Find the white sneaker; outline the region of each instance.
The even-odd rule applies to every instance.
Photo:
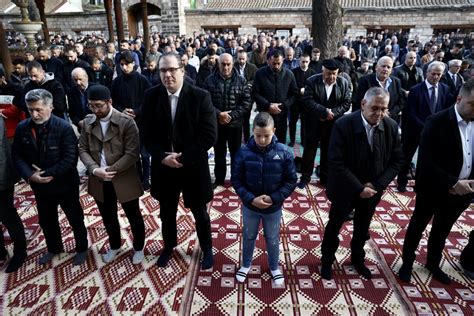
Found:
[[[272,270],[271,272],[273,281],[275,285],[283,285],[284,283],[284,276],[280,270],[281,269],[276,269],[278,270]]]
[[[143,261],[144,257],[144,251],[142,250],[140,251],[135,251],[132,259],[132,263],[135,265],[137,265],[139,264]]]
[[[107,253],[102,255],[103,262],[105,263],[109,263],[114,260],[116,256],[119,251],[119,249],[114,249],[116,250],[110,249]]]

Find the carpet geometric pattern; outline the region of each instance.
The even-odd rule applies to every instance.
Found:
[[[274,285],[268,268],[263,233],[258,236],[252,267],[245,282],[241,284],[236,282],[235,273],[239,267],[241,252],[241,203],[230,185],[216,189],[214,200],[209,204],[215,261],[214,268],[204,271],[200,270],[199,259],[200,251],[195,233],[192,215],[180,202],[178,214],[178,246],[167,268],[159,268],[155,266],[157,256],[162,248],[158,202],[146,194],[141,199],[141,206],[146,228],[145,260],[139,265],[132,265],[132,236],[124,212],[119,212],[123,240],[122,251],[112,263],[104,264],[100,256],[108,250],[108,238],[93,200],[86,192],[86,184],[81,184],[81,197],[91,250],[85,265],[73,267],[74,243],[72,232],[63,213],[59,211],[65,252],[41,268],[36,262],[46,248],[44,237],[37,223],[35,201],[29,186],[22,182],[16,188],[15,202],[27,230],[28,242],[28,260],[18,272],[8,275],[0,270],[0,315],[20,314],[75,315],[143,314],[150,315],[366,315],[447,314],[470,315],[474,313],[474,282],[464,276],[459,265],[459,257],[474,223],[474,210],[467,210],[455,225],[446,245],[441,268],[454,280],[449,287],[433,280],[423,265],[426,258],[426,244],[429,226],[419,247],[411,284],[400,282],[396,274],[401,264],[401,247],[415,201],[414,192],[399,194],[392,185],[383,196],[370,227],[371,239],[366,246],[367,258],[366,262],[373,275],[371,281],[361,278],[350,264],[350,238],[353,227],[351,222],[346,222],[340,233],[341,243],[336,255],[338,261],[334,266],[334,279],[330,281],[322,280],[319,274],[321,253],[320,248],[330,205],[322,188],[313,183],[303,190],[298,189],[285,201],[281,228],[280,263],[286,282],[281,286]]]

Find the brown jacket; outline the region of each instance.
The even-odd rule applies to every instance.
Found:
[[[119,203],[127,202],[140,197],[144,193],[136,167],[136,163],[139,157],[139,150],[140,144],[138,130],[136,124],[132,118],[112,108],[111,122],[105,137],[102,137],[101,125],[94,114],[87,115],[84,119],[84,124],[79,141],[79,152],[80,158],[87,168],[89,172],[88,192],[97,200],[103,202],[104,200],[102,180],[92,174],[93,170],[100,167],[100,155],[103,147],[108,166],[108,171],[118,171],[112,181]]]

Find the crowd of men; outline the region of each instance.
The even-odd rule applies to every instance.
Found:
[[[41,46],[34,52],[13,60],[14,72],[10,79],[0,72],[0,95],[13,95],[11,104],[1,106],[0,115],[5,118],[5,142],[12,144],[11,157],[3,159],[1,167],[12,171],[1,190],[2,205],[10,215],[0,219],[11,233],[16,248],[6,272],[19,269],[27,256],[22,226],[13,206],[13,187],[18,175],[30,183],[36,198],[40,225],[45,236],[48,250],[38,262],[45,265],[63,251],[57,215],[58,205],[62,207],[74,233],[77,253],[73,264],[81,265],[87,258],[87,234],[79,201],[77,162],[79,158],[87,168],[90,194],[94,197],[109,236],[110,250],[102,256],[105,263],[111,262],[120,250],[121,245],[116,202],[121,204],[130,223],[134,239],[133,264],[142,262],[145,233],[138,200],[146,189],[160,202],[164,248],[156,263],[163,268],[172,257],[177,244],[176,215],[180,193],[195,217],[197,234],[203,254],[202,269],[213,266],[210,220],[206,205],[213,198],[213,189],[224,184],[227,169],[226,156],[229,150],[231,162],[243,142],[249,141],[251,109],[267,112],[273,117],[277,140],[285,144],[289,132],[289,147],[295,146],[297,121],[301,122],[302,155],[299,188],[303,189],[311,181],[318,146],[321,151],[318,172],[320,186],[326,186],[332,206],[322,245],[322,276],[331,280],[340,227],[354,209],[354,237],[351,244],[352,262],[362,276],[370,279],[371,273],[364,263],[365,253],[363,248],[372,216],[384,190],[398,174],[398,191],[405,193],[415,151],[419,152],[416,173],[417,205],[408,229],[400,277],[409,282],[417,245],[426,226],[434,216],[434,224],[430,235],[427,267],[439,281],[447,285],[451,279],[440,269],[441,253],[450,230],[473,197],[472,155],[474,130],[471,126],[474,115],[473,42],[452,41],[443,36],[433,36],[426,44],[387,32],[344,40],[334,59],[320,60],[320,51],[312,42],[294,37],[287,40],[267,34],[244,36],[206,34],[182,38],[152,34],[150,51],[145,51],[142,38],[118,43],[98,41],[91,47],[91,38],[82,42],[54,36],[52,46]],[[208,150],[213,147],[215,157],[215,181],[211,181],[208,162]],[[473,272],[472,263],[463,259],[468,274]],[[0,260],[7,255],[0,247]]]

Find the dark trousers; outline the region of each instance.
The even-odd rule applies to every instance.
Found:
[[[243,138],[245,143],[248,143],[248,141],[250,137],[250,123],[251,109],[243,114],[243,122],[242,126],[243,130]]]
[[[18,214],[13,202],[14,190],[14,186],[10,187],[10,188],[0,191],[0,222],[5,226],[8,231],[14,247],[14,256],[20,256],[25,257],[27,253],[26,250],[26,241],[24,229],[24,226],[19,215]],[[6,254],[6,252],[3,235],[0,228],[0,254]]]
[[[397,180],[398,185],[405,186],[408,182],[408,173],[410,169],[412,160],[414,156],[419,145],[419,135],[413,135],[413,137],[408,136],[403,138],[402,143],[402,148],[404,153],[405,161],[398,175]]]
[[[140,159],[137,163],[137,168],[139,172],[140,179],[143,184],[149,183],[150,179],[150,171],[151,163],[150,161],[151,157],[145,146],[142,144],[140,144]]]
[[[226,161],[227,147],[228,145],[232,164],[235,155],[241,146],[242,125],[236,126],[228,126],[218,124],[218,136],[216,144],[214,145],[215,159],[215,168],[214,168],[216,183],[223,183],[225,179],[227,170]]]
[[[279,113],[281,114],[276,115],[272,115],[273,119],[274,119],[275,127],[276,129],[275,134],[279,142],[285,144],[286,142],[287,125],[288,125],[287,115],[288,115],[287,111],[283,111]]]
[[[305,115],[299,115],[301,114],[302,104],[301,102],[297,101],[290,107],[289,118],[289,129],[290,141],[294,143],[295,143],[296,139],[296,132],[297,122],[300,117],[301,117],[300,135],[302,143],[303,145],[304,143],[305,134],[304,127],[304,121],[303,116]]]
[[[463,250],[461,254],[460,259],[461,266],[465,269],[469,271],[474,271],[474,230],[472,230],[469,237],[469,241],[468,243]]]
[[[59,194],[46,194],[43,192],[35,192],[40,227],[41,227],[46,241],[48,252],[57,254],[63,251],[63,246],[58,218],[58,206],[60,206],[65,214],[72,229],[74,235],[76,246],[76,252],[82,252],[86,251],[88,247],[87,234],[82,207],[79,201],[79,186],[75,184],[73,189],[67,192]]]
[[[416,205],[407,230],[404,241],[402,258],[404,264],[412,265],[415,260],[416,256],[415,252],[422,237],[424,231],[431,219],[433,219],[432,226],[429,236],[427,250],[428,249],[426,265],[430,267],[438,267],[440,263],[446,239],[451,231],[452,227],[458,218],[469,205],[473,195],[463,196],[458,196],[447,194],[444,196],[436,198],[432,195],[420,192],[417,193]]]
[[[109,238],[110,248],[115,250],[121,248],[121,241],[120,226],[118,216],[117,196],[114,188],[112,182],[108,181],[103,181],[104,198],[104,202],[96,201],[100,213]],[[133,244],[134,250],[139,251],[144,248],[145,234],[145,228],[143,218],[139,206],[139,198],[130,201],[121,203],[122,208],[124,211],[129,222],[133,236]]]
[[[354,207],[355,210],[353,224],[354,229],[351,244],[351,255],[352,263],[359,264],[364,262],[365,252],[363,248],[366,242],[370,237],[369,232],[369,228],[375,209],[381,198],[381,194],[376,194],[374,197],[367,199],[356,198],[353,203],[352,207],[345,208],[339,207],[337,202],[334,202],[331,207],[329,215],[329,220],[326,226],[323,240],[321,248],[322,254],[321,260],[323,265],[332,265],[336,258],[335,254],[339,244],[338,234],[348,215]]]
[[[177,246],[177,222],[176,218],[179,199],[181,191],[179,187],[175,185],[173,188],[169,188],[169,193],[166,197],[159,200],[160,204],[160,217],[162,221],[162,233],[164,244],[164,248],[170,250]],[[212,250],[212,245],[210,219],[205,203],[204,205],[190,208],[195,220],[196,230],[201,249],[205,252]]]
[[[328,172],[328,151],[330,138],[334,122],[320,122],[315,128],[318,130],[311,137],[307,134],[303,152],[301,170],[302,174],[301,179],[303,180],[310,181],[313,172],[314,166],[314,161],[317,153],[318,143],[320,143],[320,148],[321,152],[320,159],[320,179],[323,184],[327,182]],[[308,122],[308,124],[315,124],[312,122]]]

